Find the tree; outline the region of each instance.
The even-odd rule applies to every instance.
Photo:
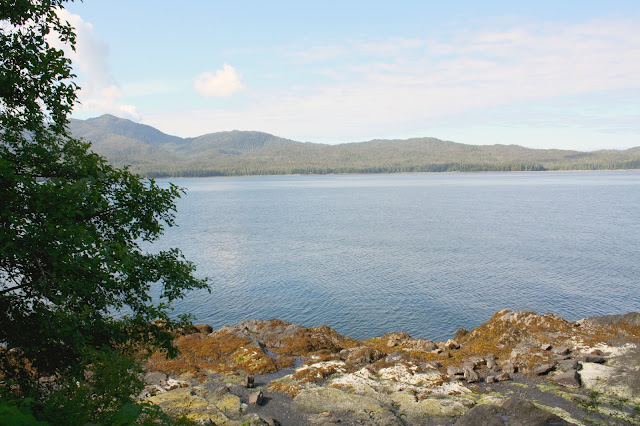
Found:
[[[51,41],[55,39],[73,48],[76,39],[72,27],[59,19],[56,11],[66,0],[1,0],[0,6],[0,353],[2,392],[9,395],[51,399],[51,388],[42,393],[43,377],[52,377],[57,389],[87,381],[87,372],[95,373],[112,365],[126,365],[125,372],[133,371],[127,360],[142,348],[162,348],[175,355],[171,331],[184,323],[169,317],[171,302],[182,297],[187,290],[208,288],[206,281],[194,277],[194,266],[176,249],[154,253],[146,252],[141,245],[159,238],[165,226],[174,225],[175,199],[183,193],[174,184],[165,189],[128,171],[112,167],[101,157],[91,152],[90,143],[72,138],[67,129],[68,117],[76,100],[76,90],[70,60]],[[125,389],[99,410],[103,413],[119,409],[109,406],[116,399],[121,406],[130,400],[131,389]],[[159,287],[160,301],[152,300],[150,293],[153,286]]]

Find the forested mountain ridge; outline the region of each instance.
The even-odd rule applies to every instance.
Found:
[[[74,136],[84,138],[92,142],[94,151],[104,156],[118,168],[130,164],[131,170],[144,176],[157,177],[282,174],[369,173],[468,171],[580,170],[640,169],[640,147],[623,150],[603,150],[590,152],[550,149],[530,149],[515,145],[468,145],[431,138],[416,138],[404,140],[381,140],[333,145],[298,142],[257,131],[232,131],[212,133],[192,138],[182,138],[165,134],[152,127],[109,115],[85,120],[71,120],[69,128]]]

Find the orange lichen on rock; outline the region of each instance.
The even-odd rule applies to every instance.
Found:
[[[175,343],[180,352],[179,356],[173,359],[167,359],[163,352],[154,352],[147,363],[148,370],[160,371],[170,374],[177,374],[190,373],[196,378],[204,376],[206,372],[217,373],[225,373],[241,371],[251,374],[262,374],[277,371],[276,362],[263,351],[252,339],[231,334],[206,335],[199,333],[176,337]]]
[[[281,338],[280,347],[274,348],[274,352],[288,356],[303,356],[320,351],[327,351],[336,353],[343,349],[355,347],[360,345],[359,341],[341,335],[331,328],[325,325],[318,327],[298,330],[293,336]]]

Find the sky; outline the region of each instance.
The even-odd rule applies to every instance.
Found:
[[[152,126],[168,134],[187,137],[228,130],[256,130],[299,141],[331,144],[379,139],[430,137],[470,144],[514,144],[535,148],[557,148],[583,150],[618,149],[640,146],[640,0],[490,1],[324,1],[320,2],[191,0],[182,2],[138,0],[87,0],[68,4],[59,14],[77,29],[77,51],[70,53],[81,91],[72,117],[83,119],[108,113]]]

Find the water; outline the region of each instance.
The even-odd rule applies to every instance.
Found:
[[[178,203],[177,227],[168,230],[155,248],[178,247],[198,266],[198,275],[211,277],[212,293],[194,291],[176,305],[176,313],[188,312],[216,328],[249,318],[262,319],[277,318],[309,326],[326,324],[353,338],[366,338],[392,331],[407,331],[414,337],[438,340],[449,338],[460,327],[475,328],[500,309],[528,309],[541,313],[554,312],[572,321],[588,316],[640,310],[640,172],[622,172],[348,175],[174,179],[189,192]]]

